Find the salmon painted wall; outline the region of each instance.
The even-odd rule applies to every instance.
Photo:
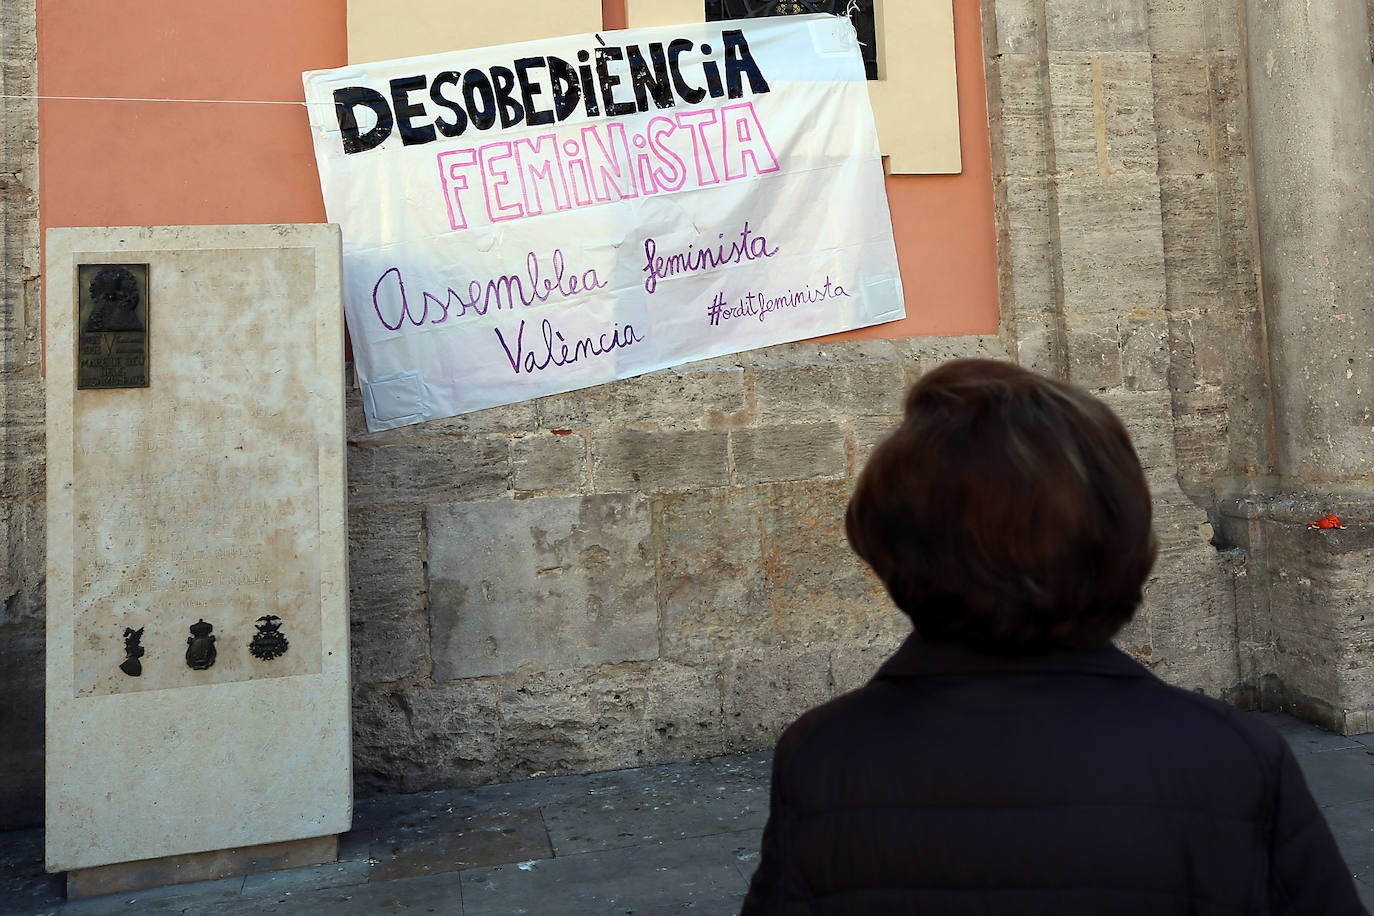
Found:
[[[231,4],[138,0],[94,4],[86,0],[46,0],[38,5],[39,77],[39,102],[41,226],[158,225],[317,222],[325,219],[305,109],[301,104],[249,104],[245,102],[301,102],[301,72],[346,64],[345,0],[244,0]],[[955,176],[889,176],[887,183],[908,314],[905,320],[846,334],[839,338],[993,333],[998,325],[993,202],[978,0],[954,0],[963,174]],[[623,2],[603,0],[604,22],[609,29],[624,23]],[[141,101],[164,98],[241,100],[246,103]],[[69,100],[53,96],[140,101]]]

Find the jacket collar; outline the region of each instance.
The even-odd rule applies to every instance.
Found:
[[[884,679],[941,675],[984,674],[1057,673],[1132,678],[1154,678],[1150,672],[1119,649],[1111,645],[1098,649],[1065,651],[1022,658],[1005,658],[984,654],[961,646],[926,642],[913,632],[894,655],[878,669],[875,679]]]

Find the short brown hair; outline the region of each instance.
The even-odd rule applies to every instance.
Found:
[[[906,395],[904,423],[875,449],[859,479],[847,512],[846,529],[851,546],[872,568],[924,639],[961,644],[984,652],[1016,656],[1103,645],[1133,616],[1156,553],[1149,488],[1125,427],[1106,405],[1078,388],[1000,361],[968,359],[952,361],[923,376]]]

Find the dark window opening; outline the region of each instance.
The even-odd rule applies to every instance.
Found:
[[[706,21],[715,21],[810,13],[827,13],[835,15],[848,15],[856,29],[868,80],[878,80],[877,48],[873,0],[784,0],[704,0]]]

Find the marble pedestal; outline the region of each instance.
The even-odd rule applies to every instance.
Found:
[[[46,334],[48,489],[47,602],[46,866],[54,872],[331,836],[349,828],[351,807],[340,239],[335,225],[51,229],[46,237]],[[136,310],[90,322],[92,264],[147,264],[146,294]],[[148,386],[78,390],[79,365],[85,376],[130,352],[133,325],[146,325]],[[215,663],[196,671],[187,663],[191,625],[213,624]],[[275,615],[288,646],[275,658],[256,640],[265,615]],[[127,665],[126,632],[142,629],[138,665]]]

